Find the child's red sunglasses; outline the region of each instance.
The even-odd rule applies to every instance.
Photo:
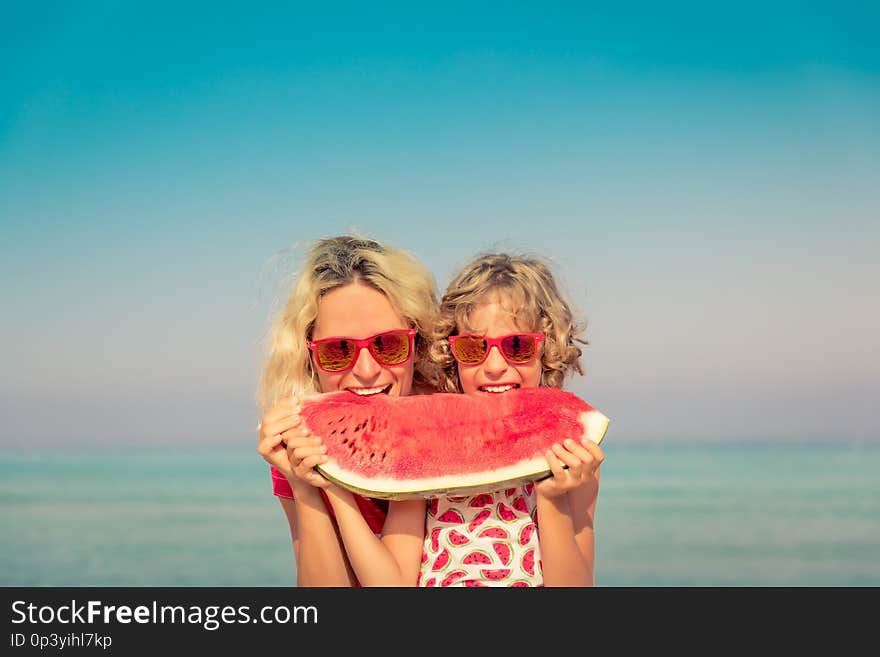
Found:
[[[308,347],[315,355],[315,361],[321,370],[332,373],[344,372],[352,368],[356,362],[361,349],[366,348],[375,360],[382,366],[396,366],[405,364],[411,357],[414,347],[414,337],[418,333],[417,329],[399,329],[382,333],[363,339],[356,339],[344,337],[332,337],[308,342]]]
[[[524,365],[533,361],[537,355],[538,347],[545,338],[544,333],[517,333],[493,338],[471,334],[448,336],[453,356],[458,363],[469,365],[478,365],[486,359],[492,347],[497,346],[500,352],[507,362],[514,365]]]

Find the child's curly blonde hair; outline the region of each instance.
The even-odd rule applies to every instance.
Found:
[[[589,344],[582,336],[587,324],[576,319],[569,304],[561,292],[548,265],[538,258],[504,253],[487,253],[478,256],[464,266],[451,281],[441,299],[439,313],[429,354],[433,366],[433,383],[439,392],[462,392],[457,368],[447,338],[460,332],[474,332],[469,320],[471,314],[477,307],[490,301],[494,294],[501,305],[514,319],[517,325],[527,330],[546,334],[541,361],[542,371],[540,386],[562,388],[565,378],[573,373],[584,374],[580,359],[583,350],[575,343]]]

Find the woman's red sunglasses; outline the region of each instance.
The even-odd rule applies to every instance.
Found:
[[[493,338],[470,334],[449,336],[448,340],[451,346],[452,355],[459,363],[469,365],[478,365],[486,359],[492,347],[497,346],[500,352],[507,362],[514,365],[524,365],[533,361],[537,355],[538,347],[545,338],[544,333],[516,333]]]
[[[385,366],[396,366],[405,364],[411,357],[414,347],[414,339],[418,329],[399,329],[378,334],[362,339],[342,337],[332,337],[308,342],[308,347],[315,355],[315,360],[319,368],[325,372],[334,373],[344,372],[352,368],[356,362],[361,349],[366,348],[378,364]]]

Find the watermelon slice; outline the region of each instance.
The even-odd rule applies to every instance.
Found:
[[[550,473],[543,453],[554,443],[570,438],[579,442],[584,436],[598,444],[603,439],[610,419],[572,393],[549,387],[515,389],[502,394],[482,396],[445,393],[396,397],[381,394],[361,396],[345,391],[316,395],[303,400],[301,415],[311,433],[322,438],[327,448],[328,461],[317,467],[322,475],[348,489],[371,497],[387,499],[417,499],[441,494],[460,495],[496,490],[543,478]]]

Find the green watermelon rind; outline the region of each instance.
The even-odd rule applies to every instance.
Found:
[[[412,485],[424,480],[407,480],[381,485],[378,480],[365,478],[363,483],[356,480],[351,473],[342,470],[331,460],[316,467],[319,473],[330,481],[360,495],[379,499],[396,500],[420,499],[443,495],[470,495],[499,489],[542,479],[551,474],[547,466],[546,459],[527,461],[522,467],[520,474],[500,479],[490,475],[499,471],[491,471],[487,477],[471,477],[471,482],[436,486]],[[461,477],[449,477],[460,482]]]
[[[328,480],[358,494],[368,497],[390,500],[402,500],[423,499],[438,496],[467,496],[522,485],[552,476],[545,457],[541,455],[512,465],[482,472],[450,475],[425,479],[381,479],[373,477],[362,477],[353,472],[345,470],[331,457],[326,463],[315,466],[316,470]],[[584,435],[597,444],[601,444],[611,420],[597,410],[593,410],[579,414],[579,419],[584,429]]]

